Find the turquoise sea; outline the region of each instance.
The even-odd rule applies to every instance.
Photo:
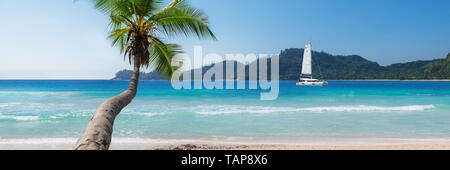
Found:
[[[174,90],[168,81],[141,81],[137,97],[116,119],[113,137],[171,139],[224,138],[248,138],[323,137],[450,137],[450,82],[352,81],[329,81],[329,87],[295,87],[295,81],[281,81],[279,99],[272,101],[260,101],[260,90]],[[118,94],[128,86],[128,81],[85,80],[0,80],[0,138],[76,138],[81,134],[92,114],[103,101]]]

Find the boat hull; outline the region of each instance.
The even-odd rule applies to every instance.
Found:
[[[326,82],[298,82],[297,81],[296,86],[328,86],[328,83]]]

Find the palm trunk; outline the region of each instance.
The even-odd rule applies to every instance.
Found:
[[[82,135],[78,140],[74,150],[108,150],[111,142],[114,121],[116,117],[121,111],[125,107],[133,100],[137,93],[137,89],[139,80],[140,66],[140,61],[136,58],[134,61],[134,68],[132,76],[127,90],[116,96],[107,100],[101,104],[93,115],[86,127]]]

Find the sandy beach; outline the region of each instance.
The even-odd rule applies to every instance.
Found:
[[[450,139],[442,138],[429,138],[425,139],[413,138],[362,138],[340,139],[325,139],[315,140],[311,138],[299,141],[288,141],[280,142],[258,141],[208,140],[195,140],[175,139],[171,140],[153,139],[123,138],[114,139],[111,145],[111,150],[446,150],[450,149]],[[77,140],[74,138],[49,138],[45,139],[39,138],[29,138],[27,139],[0,139],[0,150],[71,150]]]

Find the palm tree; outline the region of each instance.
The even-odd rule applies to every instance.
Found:
[[[208,38],[216,39],[214,35],[208,26],[207,18],[202,11],[192,8],[184,0],[174,0],[167,6],[163,8],[158,8],[163,2],[160,0],[91,0],[95,5],[96,8],[110,17],[110,33],[109,37],[112,41],[113,46],[117,46],[124,55],[124,59],[128,58],[129,63],[134,65],[133,73],[127,90],[116,96],[107,100],[99,106],[87,125],[81,137],[79,138],[75,147],[76,150],[108,150],[111,142],[114,120],[121,110],[129,104],[137,94],[137,90],[139,79],[140,67],[150,67],[162,75],[169,78],[178,67],[171,64],[176,54],[181,52],[179,45],[165,43],[162,38],[170,38],[176,36],[197,36],[199,39]]]

